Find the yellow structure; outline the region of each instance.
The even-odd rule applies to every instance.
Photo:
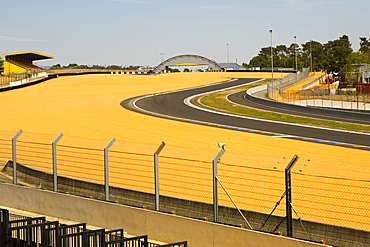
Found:
[[[54,56],[43,54],[38,52],[30,51],[22,51],[24,52],[7,53],[3,54],[4,62],[4,74],[6,75],[13,74],[17,74],[26,72],[31,73],[31,74],[40,72],[45,70],[33,64],[33,61],[39,60],[50,59],[54,58]]]

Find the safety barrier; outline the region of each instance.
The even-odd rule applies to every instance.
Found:
[[[111,74],[118,75],[128,75],[126,74],[133,75],[139,75],[154,74],[159,74],[159,72],[143,71],[115,71],[111,72]]]
[[[252,157],[244,158],[247,162],[232,163],[224,162],[219,162],[217,158],[213,162],[179,157],[160,155],[160,147],[154,154],[147,150],[137,151],[117,150],[113,148],[115,144],[114,138],[102,149],[72,144],[63,144],[59,142],[65,137],[59,135],[57,138],[48,137],[49,140],[55,139],[53,144],[41,140],[46,138],[40,136],[35,139],[23,139],[18,137],[23,135],[21,131],[14,136],[0,139],[0,157],[4,159],[13,160],[36,170],[51,174],[54,178],[48,187],[41,179],[39,186],[59,191],[64,177],[90,182],[92,187],[84,192],[98,194],[87,194],[95,198],[106,200],[113,200],[111,191],[116,187],[128,190],[150,194],[154,194],[156,199],[146,204],[136,204],[155,210],[167,208],[163,196],[207,203],[214,206],[214,212],[219,208],[219,213],[210,217],[206,215],[207,220],[215,220],[219,216],[218,222],[227,222],[225,217],[230,207],[260,212],[270,215],[285,216],[286,212],[285,205],[292,203],[297,210],[292,213],[296,219],[313,221],[366,230],[370,230],[370,225],[368,220],[370,201],[368,190],[369,180],[308,174],[293,170],[292,174],[294,202],[287,203],[281,202],[281,197],[286,198],[284,171],[277,169],[259,168],[251,165]],[[248,228],[259,229],[265,220],[265,216],[250,223],[250,218],[246,217],[240,224]],[[286,233],[279,223],[274,226],[266,226],[261,229],[268,231]],[[74,182],[76,189],[68,193],[83,193],[84,186],[80,187]],[[17,168],[12,169],[13,181],[17,181]],[[301,237],[306,239],[311,233],[303,230]],[[156,189],[156,182],[160,176],[160,188]],[[85,144],[94,142],[91,140],[85,140]],[[219,192],[214,190],[219,187],[223,189]],[[1,136],[10,136],[8,132]],[[134,146],[126,142],[126,146]],[[162,142],[162,148],[171,148],[168,146],[164,147]],[[136,205],[133,200],[130,205]],[[204,218],[201,214],[197,218]]]

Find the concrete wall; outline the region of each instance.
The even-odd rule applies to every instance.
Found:
[[[297,247],[327,246],[294,239],[228,226],[168,214],[101,201],[27,187],[9,184],[0,183],[0,205],[36,213],[68,220],[78,221],[108,229],[124,228],[126,232],[136,235],[148,235],[152,238],[167,242],[173,242],[187,240],[190,247],[197,247],[212,246],[216,247],[231,246],[237,246],[266,247],[274,246]]]

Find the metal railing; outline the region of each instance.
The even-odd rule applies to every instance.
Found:
[[[27,72],[18,74],[5,75],[1,75],[0,78],[0,88],[7,87],[9,87],[12,82],[20,81],[25,80],[26,80],[32,76],[28,73]]]
[[[103,229],[92,230],[86,229],[86,224],[84,223],[72,225],[65,225],[61,224],[57,221],[48,221],[43,217],[35,217],[37,218],[26,217],[21,220],[9,220],[9,211],[4,209],[0,209],[0,247],[29,247],[33,246],[46,247],[124,247],[128,246],[137,247],[187,247],[187,243],[186,241],[160,245],[162,244],[149,243],[147,235],[134,237],[125,237],[123,229],[107,231]]]
[[[267,83],[267,94],[270,98],[275,100],[276,95],[275,97],[277,91],[287,89],[285,88],[291,87],[300,83],[300,81],[308,77],[309,71],[310,70],[306,68],[301,71],[296,72],[298,73],[291,74],[286,77],[273,80]]]

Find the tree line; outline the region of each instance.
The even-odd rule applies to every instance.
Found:
[[[49,68],[52,69],[98,69],[117,70],[136,70],[142,66],[134,66],[132,65],[128,66],[110,65],[105,66],[101,65],[79,65],[75,63],[70,63],[69,65],[63,66],[59,64],[54,65]]]
[[[312,66],[313,71],[317,71],[338,72],[343,69],[346,65],[361,64],[370,63],[370,38],[360,37],[360,47],[358,51],[354,52],[348,36],[344,35],[337,39],[323,44],[317,41],[309,41],[300,45],[293,43],[288,47],[285,45],[277,45],[276,47],[272,47],[273,61],[274,67],[289,68],[296,68],[296,62],[298,69],[310,67]],[[257,56],[253,57],[248,64],[243,64],[244,67],[249,68],[258,67],[271,68],[271,46],[261,48]]]

